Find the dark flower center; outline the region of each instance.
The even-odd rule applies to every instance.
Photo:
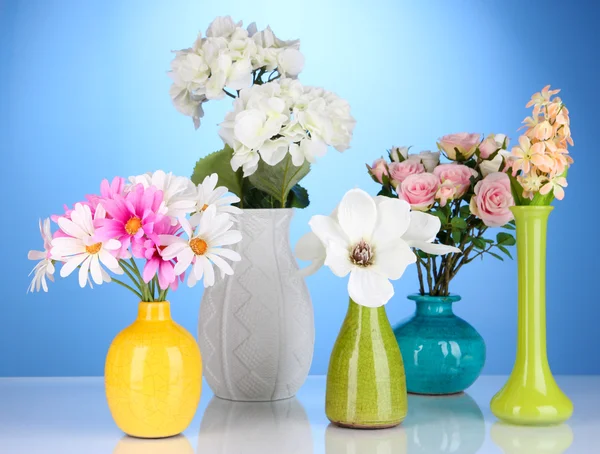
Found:
[[[371,246],[362,239],[353,249],[350,255],[351,261],[356,265],[364,267],[370,266],[373,262],[373,257],[374,255]]]

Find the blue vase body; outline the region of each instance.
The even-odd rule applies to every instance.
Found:
[[[452,304],[462,298],[458,294],[442,297],[416,294],[407,297],[416,302],[416,310],[413,316],[397,325],[393,330],[402,354],[406,373],[407,389],[409,393],[439,395],[460,393],[473,384],[480,374],[485,363],[486,353],[485,342],[479,333],[467,322],[453,313]]]

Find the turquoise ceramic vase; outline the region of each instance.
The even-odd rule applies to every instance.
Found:
[[[414,315],[396,326],[394,333],[403,356],[408,392],[418,394],[443,395],[461,392],[473,384],[480,374],[485,362],[486,350],[484,341],[480,334],[467,322],[453,313],[452,304],[462,299],[459,295],[434,296],[415,294],[407,297],[416,302],[416,310]]]
[[[384,307],[373,308],[359,305],[350,299],[349,309],[331,354],[327,377],[326,392],[326,415],[332,423],[344,427],[366,429],[388,428],[399,425],[407,414],[407,394],[401,355]]]

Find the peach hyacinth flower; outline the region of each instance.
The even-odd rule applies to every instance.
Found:
[[[551,164],[545,155],[545,146],[543,143],[539,142],[532,144],[530,140],[527,136],[524,135],[519,138],[519,146],[513,147],[512,152],[514,159],[512,162],[513,176],[515,176],[520,169],[526,174],[531,171],[533,165],[546,167]]]

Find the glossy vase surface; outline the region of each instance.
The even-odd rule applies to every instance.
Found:
[[[555,424],[565,421],[573,414],[573,404],[558,386],[551,372],[548,362],[546,344],[546,239],[548,218],[553,206],[520,206],[511,208],[515,218],[516,224],[518,267],[518,315],[516,360],[511,374],[506,384],[493,398],[491,402],[492,413],[500,419],[509,423],[534,425]]]
[[[329,420],[338,426],[356,428],[383,428],[396,426],[404,420],[407,412],[407,402],[406,385],[402,358],[384,307],[372,308],[359,305],[350,300],[349,308],[331,355],[327,376],[326,395],[326,414]]]
[[[118,427],[128,435],[144,438],[160,438],[173,436],[179,434],[190,424],[196,411],[201,394],[202,372],[202,361],[196,341],[191,334],[172,320],[169,302],[139,302],[138,316],[134,323],[118,334],[110,346],[105,365],[105,385],[108,404],[112,415]]]
[[[231,263],[235,275],[218,280],[214,286],[205,289],[200,309],[198,339],[204,362],[204,376],[216,396],[236,401],[273,401],[292,397],[306,380],[312,360],[314,343],[314,329],[313,310],[309,292],[304,280],[298,273],[298,266],[290,248],[289,229],[294,209],[247,209],[237,216],[236,227],[242,234],[242,241],[230,247],[241,255],[241,261]]]
[[[397,325],[393,330],[403,356],[408,392],[418,394],[441,395],[454,394],[463,391],[474,383],[482,371],[486,357],[486,348],[484,340],[474,327],[461,318],[454,314],[452,305],[461,299],[459,295],[434,296],[415,294],[407,297],[416,302],[416,310],[413,316]]]

